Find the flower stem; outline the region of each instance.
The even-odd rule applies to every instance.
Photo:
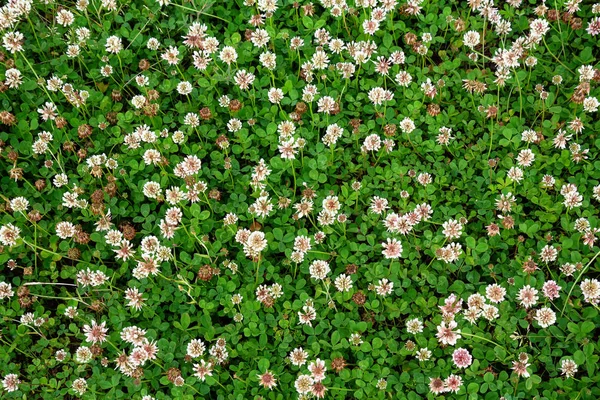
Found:
[[[570,296],[573,290],[583,275],[589,267],[600,254],[599,250],[590,261],[582,268],[580,273],[570,289],[566,299],[565,300],[563,308],[561,312],[561,318],[563,314],[569,301]]]

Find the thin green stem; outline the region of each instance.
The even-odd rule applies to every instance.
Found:
[[[580,273],[575,281],[571,287],[565,300],[564,305],[561,311],[561,317],[563,315],[573,290],[583,275],[596,258],[600,255],[600,251],[598,251],[590,261],[582,268]]]
[[[506,348],[498,343],[484,337],[477,335],[466,333],[465,333],[461,331],[460,334],[460,335],[477,338],[482,340],[493,344],[497,346],[502,348],[502,349],[506,350]]]
[[[297,186],[297,182],[296,177],[295,168],[293,164],[293,160],[290,160],[290,164],[292,172],[294,185],[293,197],[295,198],[296,194]]]
[[[260,266],[262,258],[263,257],[259,257],[257,264],[256,271],[256,279],[255,284],[258,284],[258,279]]]

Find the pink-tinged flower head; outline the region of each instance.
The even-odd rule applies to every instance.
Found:
[[[194,369],[194,375],[200,379],[201,381],[205,381],[207,375],[208,376],[212,376],[212,374],[213,366],[211,362],[207,363],[203,360],[201,360],[200,364],[195,364],[193,365]]]
[[[454,351],[452,356],[454,364],[459,368],[466,368],[470,366],[472,362],[472,357],[469,352],[469,351],[463,348],[459,348]]]
[[[444,316],[452,317],[457,313],[461,311],[462,307],[462,299],[458,298],[455,294],[451,294],[445,301],[444,306],[439,306]]]
[[[561,289],[561,288],[555,281],[551,280],[545,282],[542,289],[544,296],[551,300],[558,298],[560,296],[559,293]]]
[[[381,215],[385,210],[389,208],[387,199],[378,197],[379,196],[374,196],[371,201],[371,204],[370,209],[373,213]]]
[[[460,376],[452,374],[444,381],[445,390],[449,392],[451,392],[455,393],[459,391],[461,386],[462,386],[462,379]]]
[[[18,379],[18,375],[14,374],[7,374],[2,381],[2,385],[5,390],[9,392],[12,392],[18,390],[18,385],[22,382]]]
[[[556,314],[548,307],[544,307],[536,311],[534,318],[542,328],[546,328],[551,325],[555,324],[556,320]]]
[[[460,330],[453,331],[457,327],[457,323],[453,320],[447,324],[444,320],[437,328],[437,332],[436,336],[439,342],[443,344],[450,345],[452,346],[456,344],[457,340],[461,338]]]
[[[325,362],[317,358],[316,361],[313,362],[309,364],[308,369],[310,371],[312,379],[316,382],[321,382],[325,377],[325,372],[327,369],[325,365]]]
[[[503,301],[506,294],[506,290],[502,287],[496,284],[491,284],[493,285],[489,285],[486,289],[486,295],[489,300],[494,303],[499,303]]]
[[[561,363],[561,367],[560,367],[562,375],[564,375],[568,378],[570,378],[574,376],[578,370],[577,365],[572,359],[563,359]]]
[[[534,288],[529,285],[525,285],[519,292],[517,298],[520,302],[525,308],[529,308],[536,304],[538,299],[537,295],[538,291]]]
[[[299,348],[295,348],[291,353],[290,351],[289,358],[291,363],[296,366],[301,366],[305,364],[308,356],[308,353],[301,347]]]
[[[438,394],[442,393],[446,391],[446,388],[444,382],[439,378],[430,378],[430,382],[429,386],[431,393]]]
[[[268,371],[264,372],[266,373],[257,375],[259,382],[260,385],[268,389],[272,389],[272,388],[277,386],[276,379],[272,372]]]
[[[401,256],[403,249],[401,242],[395,239],[387,238],[387,242],[382,242],[383,249],[382,254],[388,259],[393,259],[398,258]]]
[[[324,397],[327,390],[327,388],[320,382],[315,382],[312,387],[311,392],[315,397],[320,399]]]
[[[600,34],[600,17],[596,17],[589,21],[587,29],[586,28],[587,33],[593,36]]]
[[[450,240],[455,239],[460,237],[462,233],[463,226],[459,221],[452,219],[449,220],[443,223],[442,228],[443,226],[443,233],[446,238]]]
[[[527,368],[530,364],[526,362],[517,361],[513,361],[513,365],[512,369],[520,378],[521,376],[526,378],[530,376],[529,371],[528,373]]]
[[[86,335],[86,341],[93,343],[103,343],[106,339],[106,334],[108,330],[105,326],[107,322],[102,322],[99,326],[94,319],[91,325],[84,325],[83,330]]]

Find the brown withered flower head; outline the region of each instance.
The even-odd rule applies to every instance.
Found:
[[[241,109],[243,105],[242,104],[239,100],[235,99],[234,99],[230,101],[229,106],[229,110],[232,112],[237,112]]]
[[[302,7],[303,15],[306,16],[313,16],[315,11],[314,5],[311,3],[309,3],[303,6]]]
[[[113,125],[113,126],[117,124],[118,120],[117,116],[118,116],[117,112],[113,111],[111,111],[106,114],[106,119],[109,124]]]
[[[211,110],[207,107],[203,107],[199,112],[200,117],[204,120],[207,120],[211,118],[212,116]]]
[[[145,71],[149,69],[151,65],[149,61],[147,59],[143,59],[139,62],[138,66],[141,71]]]
[[[60,116],[55,119],[56,128],[61,129],[67,126],[68,123],[67,120],[63,117]]]
[[[81,255],[81,251],[79,249],[75,248],[70,248],[67,252],[68,259],[69,258],[73,260],[77,260],[79,259]]]
[[[9,170],[9,177],[12,179],[17,180],[22,179],[23,175],[23,169],[21,168],[15,167]]]
[[[197,275],[199,280],[207,281],[211,280],[213,276],[213,269],[210,265],[206,264],[206,265],[201,266],[199,270]]]
[[[105,308],[105,305],[103,301],[101,300],[95,300],[90,304],[89,308],[98,313],[102,312]]]
[[[353,133],[358,133],[362,121],[360,119],[354,118],[355,119],[351,119],[349,122],[353,129]]]
[[[341,357],[334,358],[331,363],[331,368],[339,374],[346,366],[346,363],[344,358],[340,356]]]
[[[217,189],[216,188],[210,190],[208,196],[209,198],[214,200],[219,201],[221,200],[221,192]]]
[[[112,91],[111,96],[112,100],[115,102],[119,102],[123,99],[122,94],[120,90],[116,90],[116,89]]]
[[[350,264],[346,266],[346,273],[351,275],[352,274],[356,273],[358,269],[358,266],[355,264]]]
[[[434,117],[440,114],[441,110],[439,105],[437,104],[430,103],[427,107],[427,111],[430,116]]]
[[[0,112],[0,122],[5,125],[11,126],[16,124],[17,121],[15,116],[11,113],[7,111],[4,111]]]
[[[297,113],[301,115],[305,113],[308,109],[306,103],[302,102],[298,102],[295,107],[296,114]]]
[[[394,124],[386,124],[383,129],[385,137],[393,137],[395,134],[397,130],[397,126]]]
[[[86,124],[85,124],[78,126],[78,135],[80,139],[84,139],[91,136],[93,131],[93,129],[90,125]]]
[[[496,118],[497,116],[498,108],[495,106],[488,106],[486,110],[486,118],[490,119],[492,118]]]
[[[352,299],[355,303],[356,304],[360,306],[364,305],[364,304],[366,300],[366,296],[362,292],[358,292],[353,294]]]
[[[536,263],[530,258],[523,263],[522,268],[525,273],[529,274],[533,274],[538,268]]]
[[[124,238],[128,240],[132,240],[134,239],[136,234],[136,230],[135,227],[128,222],[124,222],[119,225],[119,229],[122,233]]]
[[[414,34],[409,32],[404,35],[404,42],[409,46],[413,46],[417,41],[417,35]]]
[[[181,377],[181,372],[179,369],[172,367],[166,372],[167,378],[170,382],[175,383],[176,380]]]

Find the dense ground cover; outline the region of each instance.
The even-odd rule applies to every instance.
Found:
[[[599,266],[600,139],[598,122],[600,5],[576,0],[518,1],[324,0],[320,1],[240,0],[222,2],[83,0],[72,2],[12,0],[0,8],[0,198],[0,373],[2,398],[214,399],[357,398],[587,399],[600,397]]]

